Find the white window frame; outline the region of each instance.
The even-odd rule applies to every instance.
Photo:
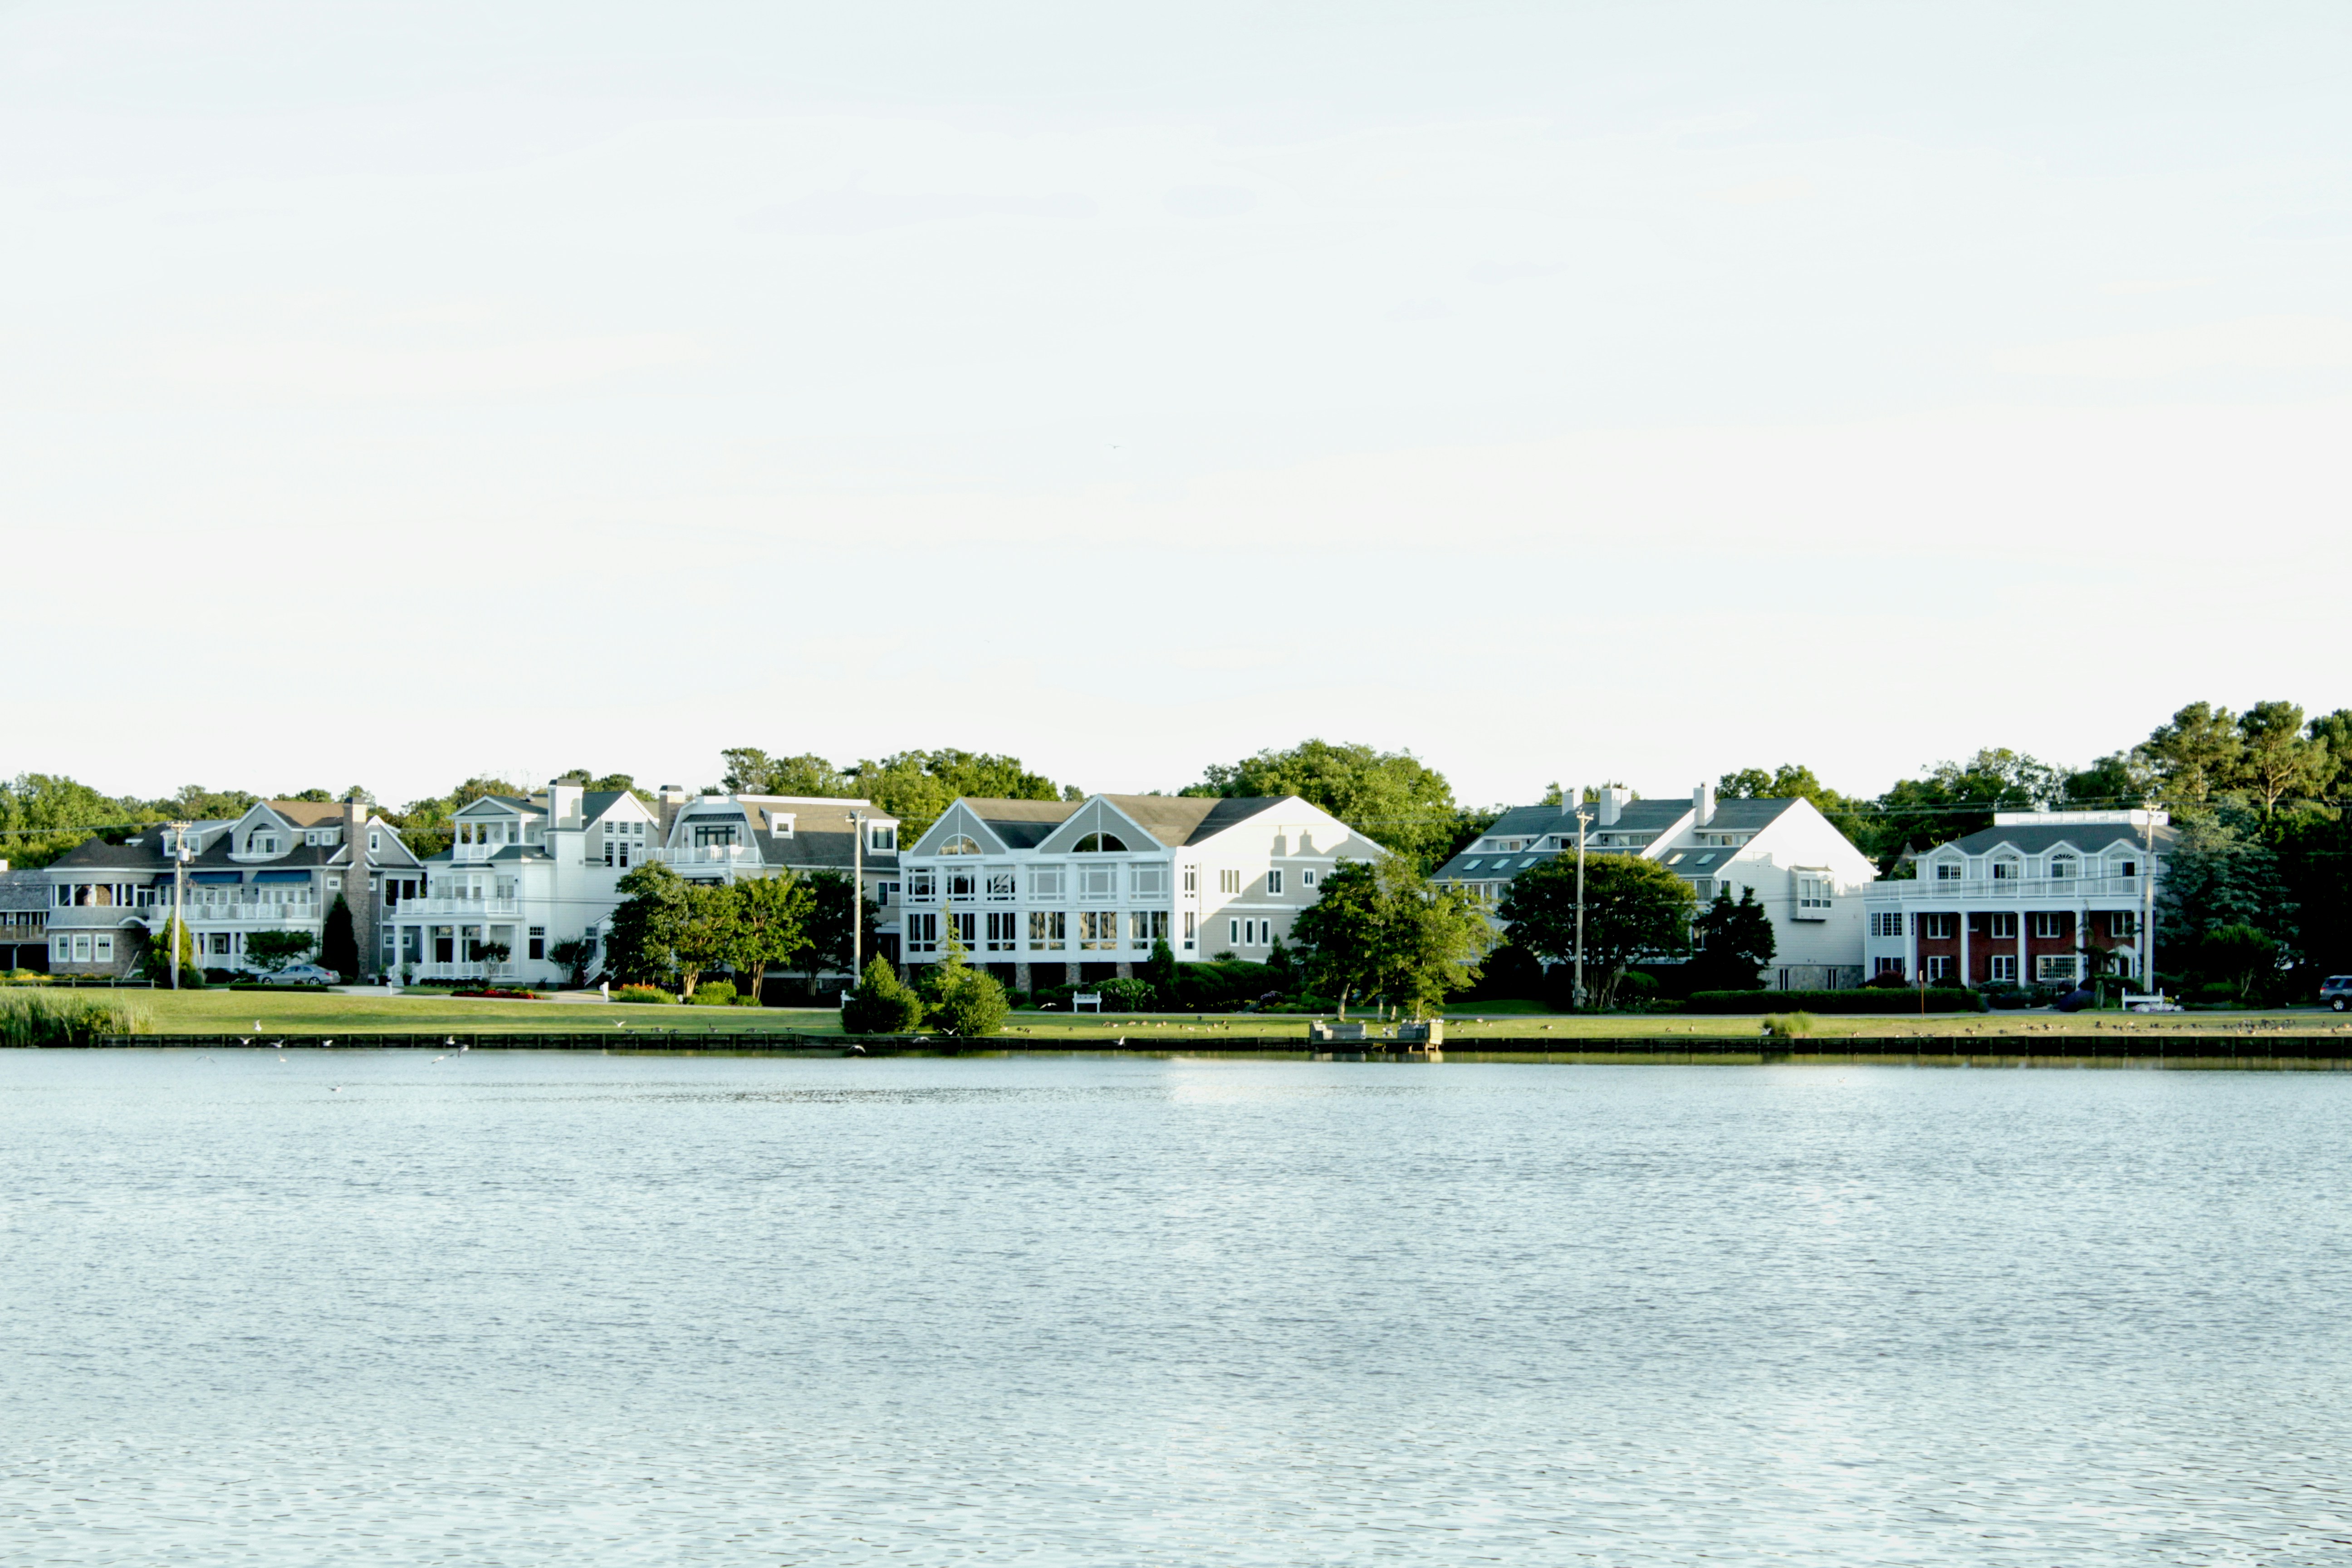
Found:
[[[785,813],[770,813],[772,837],[780,839],[793,839],[795,836],[796,814]]]
[[[2032,912],[2029,929],[2032,937],[2040,940],[2062,940],[2065,935],[2063,911],[2036,910]]]
[[[1049,865],[1034,865],[1028,868],[1029,897],[1034,901],[1058,901],[1066,896],[1067,882],[1067,867],[1058,864]]]
[[[1219,889],[1220,894],[1237,895],[1242,892],[1242,874],[1239,868],[1220,868],[1219,875]]]
[[[897,826],[893,824],[884,825],[869,825],[867,848],[869,852],[881,853],[895,853],[897,849]]]
[[[1303,889],[1311,889],[1318,886],[1318,871],[1314,868],[1304,868],[1301,872],[1301,885]]]
[[[2017,976],[2017,956],[2013,953],[1996,953],[1989,955],[1989,979],[1994,983],[2015,983]]]

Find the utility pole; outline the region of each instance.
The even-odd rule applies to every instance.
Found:
[[[2153,906],[2156,858],[2153,843],[2154,798],[2150,796],[2144,800],[2144,836],[2145,856],[2142,867],[2142,903],[2141,937],[2142,966],[2141,984],[2143,994],[2155,993]]]
[[[172,825],[173,836],[173,892],[172,920],[169,937],[170,964],[172,974],[171,989],[177,991],[181,985],[181,949],[185,940],[184,926],[184,901],[185,872],[188,858],[187,833],[192,825],[187,822],[177,822]]]
[[[1586,1005],[1584,972],[1585,862],[1588,826],[1592,817],[1583,804],[1581,786],[1576,786],[1577,792],[1574,812],[1578,826],[1577,850],[1576,921],[1572,998],[1575,1009],[1581,1013]]]
[[[854,989],[862,974],[862,943],[863,879],[862,860],[866,817],[862,812],[853,812],[853,865],[851,925],[852,954],[849,987]]]

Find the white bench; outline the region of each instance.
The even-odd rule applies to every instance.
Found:
[[[1097,993],[1077,993],[1071,996],[1071,1008],[1074,1013],[1083,1007],[1090,1007],[1099,1014],[1101,1010],[1101,994]]]

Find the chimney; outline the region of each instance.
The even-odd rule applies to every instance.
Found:
[[[691,797],[688,791],[674,784],[661,785],[657,791],[657,830],[663,841],[667,842],[671,829],[683,807]]]
[[[380,958],[373,875],[367,842],[369,804],[356,788],[343,801],[343,838],[348,850],[341,890],[352,919],[361,973],[350,977],[354,983],[362,979]]]
[[[1711,823],[1716,808],[1716,793],[1714,784],[1703,784],[1694,789],[1694,826],[1704,827]]]
[[[550,830],[579,830],[583,826],[582,817],[583,806],[584,786],[568,777],[550,780],[547,794]]]
[[[1622,806],[1631,798],[1631,791],[1616,786],[1605,786],[1598,791],[1597,826],[1611,826],[1618,821]]]

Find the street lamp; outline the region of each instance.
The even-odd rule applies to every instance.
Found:
[[[1574,813],[1578,825],[1577,849],[1576,920],[1572,999],[1574,1008],[1580,1013],[1586,1005],[1584,973],[1585,862],[1587,830],[1592,815],[1585,809],[1581,786],[1576,786]]]

